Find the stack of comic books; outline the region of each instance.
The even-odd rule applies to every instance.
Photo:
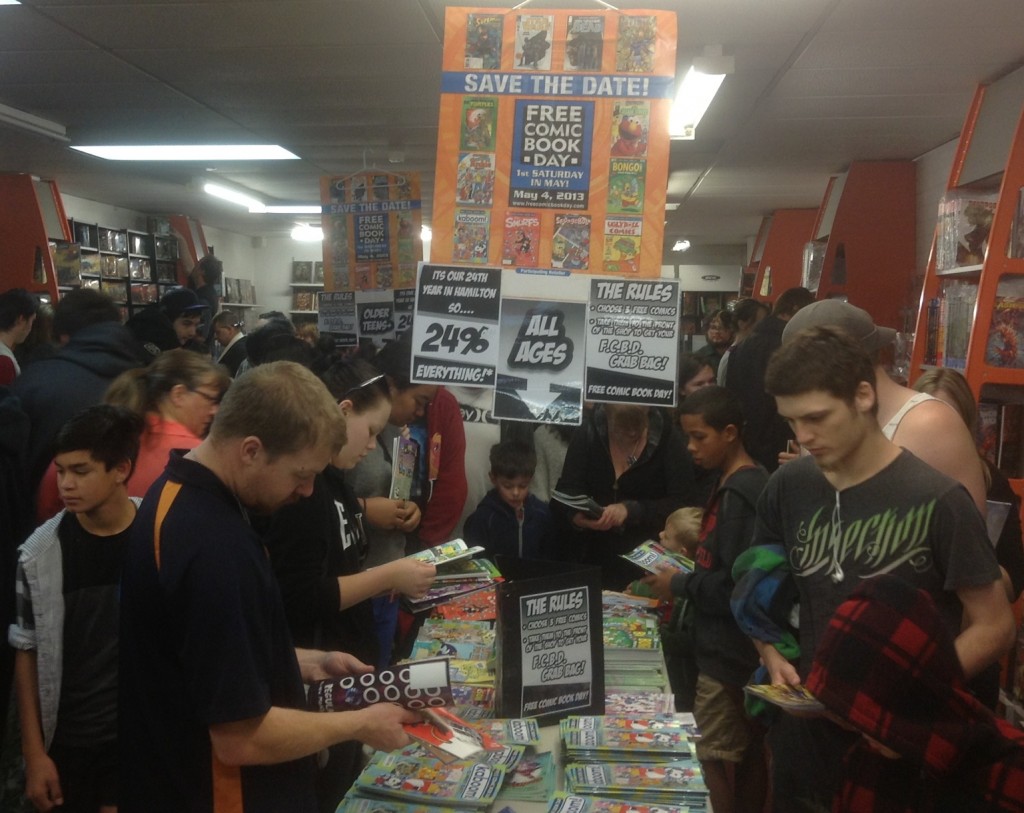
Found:
[[[610,657],[612,661],[617,659],[629,662],[639,660],[650,661],[656,663],[663,661],[658,621],[654,616],[646,614],[623,617],[606,616],[603,620],[603,636],[606,662]]]
[[[488,622],[448,620],[440,618],[427,618],[421,628],[410,655],[410,660],[418,660],[440,656],[471,660],[489,660],[493,655],[495,635],[492,625]]]
[[[695,759],[694,745],[700,734],[691,714],[657,714],[647,718],[636,715],[622,716],[570,716],[560,721],[560,736],[568,762],[644,762]]]
[[[453,620],[471,620],[492,622],[496,620],[496,585],[492,584],[478,590],[459,596],[439,605],[434,609],[434,613],[443,618]]]
[[[627,801],[570,794],[556,791],[547,809],[547,813],[690,813],[691,809],[687,806],[638,804],[632,801]],[[393,813],[390,809],[380,813]],[[405,811],[394,811],[394,813],[405,813]],[[353,813],[365,813],[361,810]]]
[[[565,765],[565,790],[571,794],[591,795],[645,804],[686,806],[692,811],[707,810],[708,792],[699,763],[687,759],[668,762],[605,763],[569,763]]]
[[[476,560],[469,558],[485,549],[479,546],[469,546],[460,538],[413,554],[409,557],[433,564],[439,569],[432,585],[424,595],[415,599],[405,597],[404,604],[413,613],[425,612],[464,596],[494,587],[501,578],[500,573],[489,560]]]
[[[340,810],[375,810],[372,806],[352,807],[361,798],[384,798],[412,804],[431,805],[445,810],[460,809],[473,809],[482,810],[493,803],[505,777],[505,769],[482,761],[459,761],[448,764],[429,755],[416,746],[395,752],[376,752],[354,783],[353,788]]]
[[[557,771],[552,752],[528,754],[507,776],[498,796],[498,804],[510,801],[545,802],[551,798],[556,789]]]
[[[605,713],[609,715],[639,715],[646,716],[671,712],[675,709],[675,699],[673,693],[657,690],[626,691],[615,689],[609,691],[606,682],[605,705]]]

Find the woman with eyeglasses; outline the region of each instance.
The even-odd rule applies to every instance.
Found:
[[[152,483],[163,473],[172,450],[187,450],[196,447],[205,435],[231,380],[225,369],[205,355],[182,349],[164,351],[147,366],[126,371],[112,382],[104,397],[105,403],[128,408],[146,418],[138,458],[127,484],[129,496],[144,496]],[[41,482],[37,499],[37,517],[42,522],[64,507],[58,493],[55,466],[51,463]]]
[[[362,360],[339,361],[332,364],[321,376],[345,420],[347,441],[325,470],[316,477],[311,495],[279,510],[265,525],[263,534],[281,590],[289,626],[296,647],[346,651],[368,664],[378,664],[378,645],[371,599],[377,596],[423,596],[435,577],[434,566],[404,558],[366,569],[368,541],[364,528],[366,512],[365,501],[356,498],[346,481],[346,472],[376,447],[376,438],[387,422],[392,406],[384,377]],[[318,796],[322,810],[332,813],[360,770],[361,748],[357,742],[331,747],[328,762],[318,775]]]

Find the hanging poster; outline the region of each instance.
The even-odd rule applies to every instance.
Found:
[[[394,292],[390,290],[361,290],[355,292],[355,300],[358,336],[360,340],[367,339],[373,342],[378,348],[395,339],[395,301]]]
[[[575,425],[580,424],[582,415],[582,392],[584,365],[586,303],[582,302],[552,301],[552,295],[542,299],[502,299],[496,391],[493,410],[495,418]]]
[[[676,13],[666,11],[588,12],[475,9],[446,8],[438,141],[434,190],[432,258],[435,262],[550,269],[640,277],[660,277],[669,148],[668,127],[675,69]]]
[[[403,288],[413,288],[417,264],[422,260],[420,180],[416,172],[396,174],[380,170],[368,170],[345,177],[321,177],[321,191],[324,264],[323,269],[325,291],[340,291]]]
[[[318,328],[322,333],[329,333],[343,335],[351,335],[354,343],[357,330],[355,297],[353,292],[322,292],[319,299]]]
[[[490,387],[494,385],[498,348],[498,325],[502,271],[495,268],[470,268],[446,265],[424,264],[420,270],[416,293],[411,380],[417,383],[455,384]]]
[[[543,726],[569,714],[604,714],[604,669],[600,569],[571,564],[498,556],[496,561],[505,579],[497,588],[495,695],[496,716],[513,718],[536,717]]]
[[[585,400],[673,407],[676,401],[677,331],[679,320],[679,286],[676,280],[645,281],[626,281],[615,279],[592,279],[587,317],[586,381],[584,395]]]

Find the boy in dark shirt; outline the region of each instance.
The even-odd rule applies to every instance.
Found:
[[[8,634],[10,644],[16,648],[15,682],[26,771],[26,795],[39,812],[55,807],[76,813],[117,810],[117,760],[118,590],[122,546],[135,519],[138,500],[128,497],[126,485],[136,460],[143,423],[141,417],[122,407],[99,405],[85,409],[66,423],[55,442],[58,485],[65,509],[39,527],[20,548],[17,572],[17,617]]]
[[[552,558],[551,518],[548,506],[528,492],[536,465],[536,455],[530,445],[520,441],[505,441],[491,447],[489,477],[494,487],[484,497],[464,524],[464,537],[469,544],[483,546],[489,555],[499,554],[521,558]]]
[[[714,809],[734,813],[763,810],[767,783],[762,729],[745,716],[742,688],[758,665],[758,653],[734,620],[729,602],[733,589],[732,566],[737,557],[750,546],[755,522],[757,501],[769,475],[746,451],[742,435],[744,419],[740,398],[723,387],[707,386],[687,396],[680,409],[680,419],[695,464],[720,474],[702,519],[692,574],[675,574],[671,569],[645,579],[660,597],[684,596],[694,608],[695,651],[698,674],[693,712],[703,734],[697,748]]]

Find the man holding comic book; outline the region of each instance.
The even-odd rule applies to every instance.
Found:
[[[813,327],[790,338],[772,357],[765,378],[766,388],[808,455],[785,464],[771,477],[758,503],[753,545],[781,545],[798,588],[800,603],[799,639],[801,658],[798,670],[771,645],[754,639],[773,684],[799,685],[807,674],[823,634],[836,608],[864,581],[887,573],[931,594],[954,641],[963,671],[970,677],[1000,657],[1013,642],[1014,622],[982,517],[964,487],[886,439],[878,423],[874,365],[862,342],[835,328]],[[843,756],[852,741],[849,733],[827,720],[807,720],[784,715],[774,722],[768,738],[773,754],[775,810],[780,811],[828,811],[837,788]]]
[[[185,456],[174,456],[143,502],[126,555],[122,580],[119,729],[122,813],[233,810],[247,813],[316,812],[312,755],[335,743],[355,739],[385,751],[404,746],[410,741],[401,724],[418,720],[418,715],[390,703],[362,710],[325,714],[306,712],[303,683],[339,675],[368,672],[371,668],[345,653],[294,649],[286,621],[281,597],[261,541],[248,524],[248,511],[267,514],[310,493],[315,476],[345,442],[345,425],[336,402],[317,378],[296,363],[278,362],[259,366],[232,385],[206,439]]]

